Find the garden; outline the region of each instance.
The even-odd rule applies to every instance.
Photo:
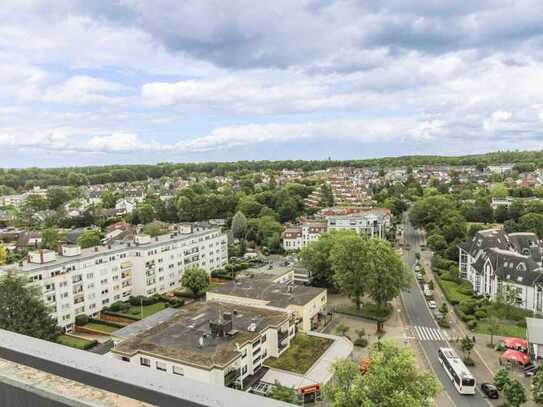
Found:
[[[57,343],[74,348],[82,350],[87,350],[97,345],[98,342],[95,340],[89,340],[82,338],[73,336],[71,335],[63,334],[58,336],[55,340]]]
[[[133,320],[140,320],[156,313],[168,307],[178,308],[184,305],[185,300],[180,298],[157,295],[150,297],[130,297],[129,302],[117,302],[102,311],[104,314],[116,316]]]
[[[306,373],[310,368],[324,353],[331,345],[334,342],[331,339],[303,334],[297,334],[291,341],[290,347],[278,358],[269,358],[264,364],[269,367],[280,369],[302,374]]]

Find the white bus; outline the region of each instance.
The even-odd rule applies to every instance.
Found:
[[[458,392],[462,394],[475,394],[476,384],[475,380],[473,376],[452,348],[440,348],[438,352],[439,360],[441,364],[454,384]]]

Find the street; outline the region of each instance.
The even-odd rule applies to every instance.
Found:
[[[449,406],[492,406],[490,402],[482,396],[478,388],[476,394],[471,396],[458,393],[439,361],[437,352],[440,347],[450,347],[447,334],[438,325],[427,306],[426,301],[416,281],[413,279],[410,288],[401,292],[401,298],[405,311],[405,315],[413,333],[412,337],[416,339],[429,365],[442,384],[445,397]],[[419,250],[422,239],[422,233],[412,227],[405,213],[403,221],[404,233],[404,242],[410,246],[408,250],[404,250],[404,260],[411,270],[416,262],[415,253]]]

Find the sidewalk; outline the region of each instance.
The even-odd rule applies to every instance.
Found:
[[[434,283],[434,294],[435,300],[438,306],[443,302],[447,302],[449,309],[448,318],[450,325],[450,337],[462,338],[467,335],[471,338],[475,336],[475,345],[471,353],[471,358],[475,361],[475,366],[469,368],[479,384],[486,382],[492,383],[494,375],[500,367],[499,362],[500,353],[487,346],[490,342],[490,335],[474,333],[468,330],[462,321],[458,318],[451,305],[446,301],[445,297],[436,281],[432,271],[430,262],[432,254],[430,251],[423,251],[421,256],[426,272],[425,279],[431,279]],[[531,381],[521,374],[517,374],[517,378],[524,384],[528,398],[532,397],[529,391]],[[451,340],[450,344],[456,349],[458,354],[461,355],[462,351],[459,341]],[[492,404],[497,406],[503,404],[503,398],[496,400],[491,400]],[[498,343],[504,338],[499,336],[494,336],[494,344]],[[522,406],[529,407],[536,406],[530,401]],[[518,373],[513,370],[512,374]]]

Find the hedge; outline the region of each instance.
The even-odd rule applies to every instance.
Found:
[[[124,314],[124,313],[110,311],[106,309],[105,309],[101,311],[101,313],[113,316],[121,317],[127,319],[135,321],[139,321],[140,319],[140,317],[138,316],[134,316],[127,313],[128,314]]]
[[[90,322],[98,323],[104,325],[105,325],[116,328],[123,328],[127,325],[122,324],[112,321],[104,320],[100,320],[92,318],[90,318],[89,321]]]

